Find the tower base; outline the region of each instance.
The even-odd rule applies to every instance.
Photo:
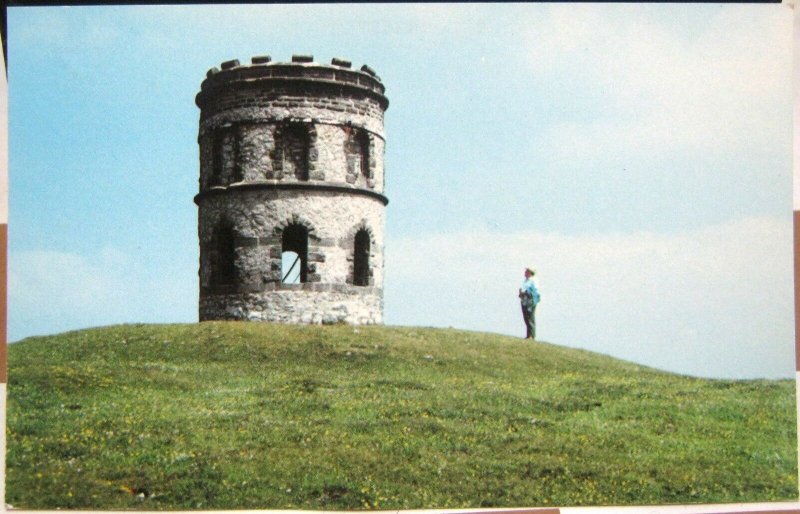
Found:
[[[217,320],[235,320],[260,321],[293,324],[329,324],[344,323],[354,325],[383,324],[383,301],[382,290],[374,287],[326,286],[319,284],[305,284],[289,285],[283,284],[278,290],[255,293],[244,293],[205,295],[201,297],[199,315],[200,321]]]

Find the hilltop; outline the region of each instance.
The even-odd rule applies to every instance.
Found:
[[[292,326],[235,322],[210,322],[180,325],[124,325],[32,338],[9,346],[6,501],[17,508],[149,509],[221,508],[388,509],[563,505],[748,502],[797,499],[795,384],[789,380],[709,380],[675,375],[580,350],[486,333],[411,327]]]

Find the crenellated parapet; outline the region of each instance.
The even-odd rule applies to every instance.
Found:
[[[373,69],[364,64],[359,70],[351,69],[351,62],[340,58],[333,58],[330,65],[314,62],[312,56],[294,55],[291,62],[273,62],[271,56],[253,56],[250,64],[241,64],[239,60],[231,60],[221,63],[220,67],[211,68],[201,86],[201,90],[195,98],[195,103],[206,116],[214,113],[214,100],[221,91],[228,92],[232,89],[243,89],[268,87],[280,89],[282,85],[291,85],[296,88],[318,92],[329,90],[337,97],[351,95],[365,95],[375,100],[384,111],[388,108],[388,99],[384,95],[385,89],[380,79]]]

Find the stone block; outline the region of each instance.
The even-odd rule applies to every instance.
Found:
[[[255,247],[259,245],[259,241],[257,237],[236,236],[235,241],[235,245],[239,247],[250,248]]]

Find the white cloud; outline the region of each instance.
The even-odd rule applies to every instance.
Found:
[[[559,101],[568,102],[571,97],[591,91],[612,109],[604,115],[588,116],[581,121],[558,123],[546,132],[540,143],[549,153],[560,152],[579,163],[642,155],[670,156],[676,152],[700,152],[720,155],[762,148],[766,145],[791,144],[791,67],[792,21],[791,10],[782,5],[764,6],[635,6],[568,5],[554,7],[536,20],[527,34],[527,62],[537,83],[555,83],[565,86]],[[672,21],[667,15],[690,12],[707,15],[697,35]]]
[[[552,233],[527,232],[496,234],[486,231],[445,234],[394,240],[387,242],[386,323],[459,327],[518,335],[524,331],[515,294],[525,266],[536,266],[544,299],[538,311],[541,338],[559,344],[580,347],[679,372],[702,375],[751,376],[791,376],[793,368],[792,238],[791,221],[766,218],[752,218],[683,233],[659,234],[646,232],[568,236]]]
[[[124,24],[120,23],[120,7],[108,7],[99,11],[93,8],[60,6],[56,7],[10,8],[10,30],[9,35],[13,43],[12,52],[20,48],[36,48],[48,52],[55,58],[61,57],[53,52],[67,53],[83,53],[88,49],[102,49],[121,42]]]
[[[195,320],[197,294],[190,274],[169,269],[151,269],[146,272],[142,262],[137,262],[118,250],[106,248],[97,255],[86,257],[71,252],[41,251],[11,252],[9,256],[9,340],[14,341],[27,336],[49,334],[73,329],[127,322],[174,322]]]
[[[582,87],[592,82],[615,87],[606,91],[622,102],[635,104],[641,101],[628,93],[638,93],[668,101],[675,97],[706,95],[722,90],[738,93],[769,95],[769,91],[785,87],[791,54],[792,12],[785,6],[708,6],[584,5],[555,6],[533,19],[526,40],[528,63],[538,75],[550,76],[565,71],[575,72],[575,79]],[[673,23],[676,13],[699,16],[704,21],[697,34],[690,34],[686,27]]]

